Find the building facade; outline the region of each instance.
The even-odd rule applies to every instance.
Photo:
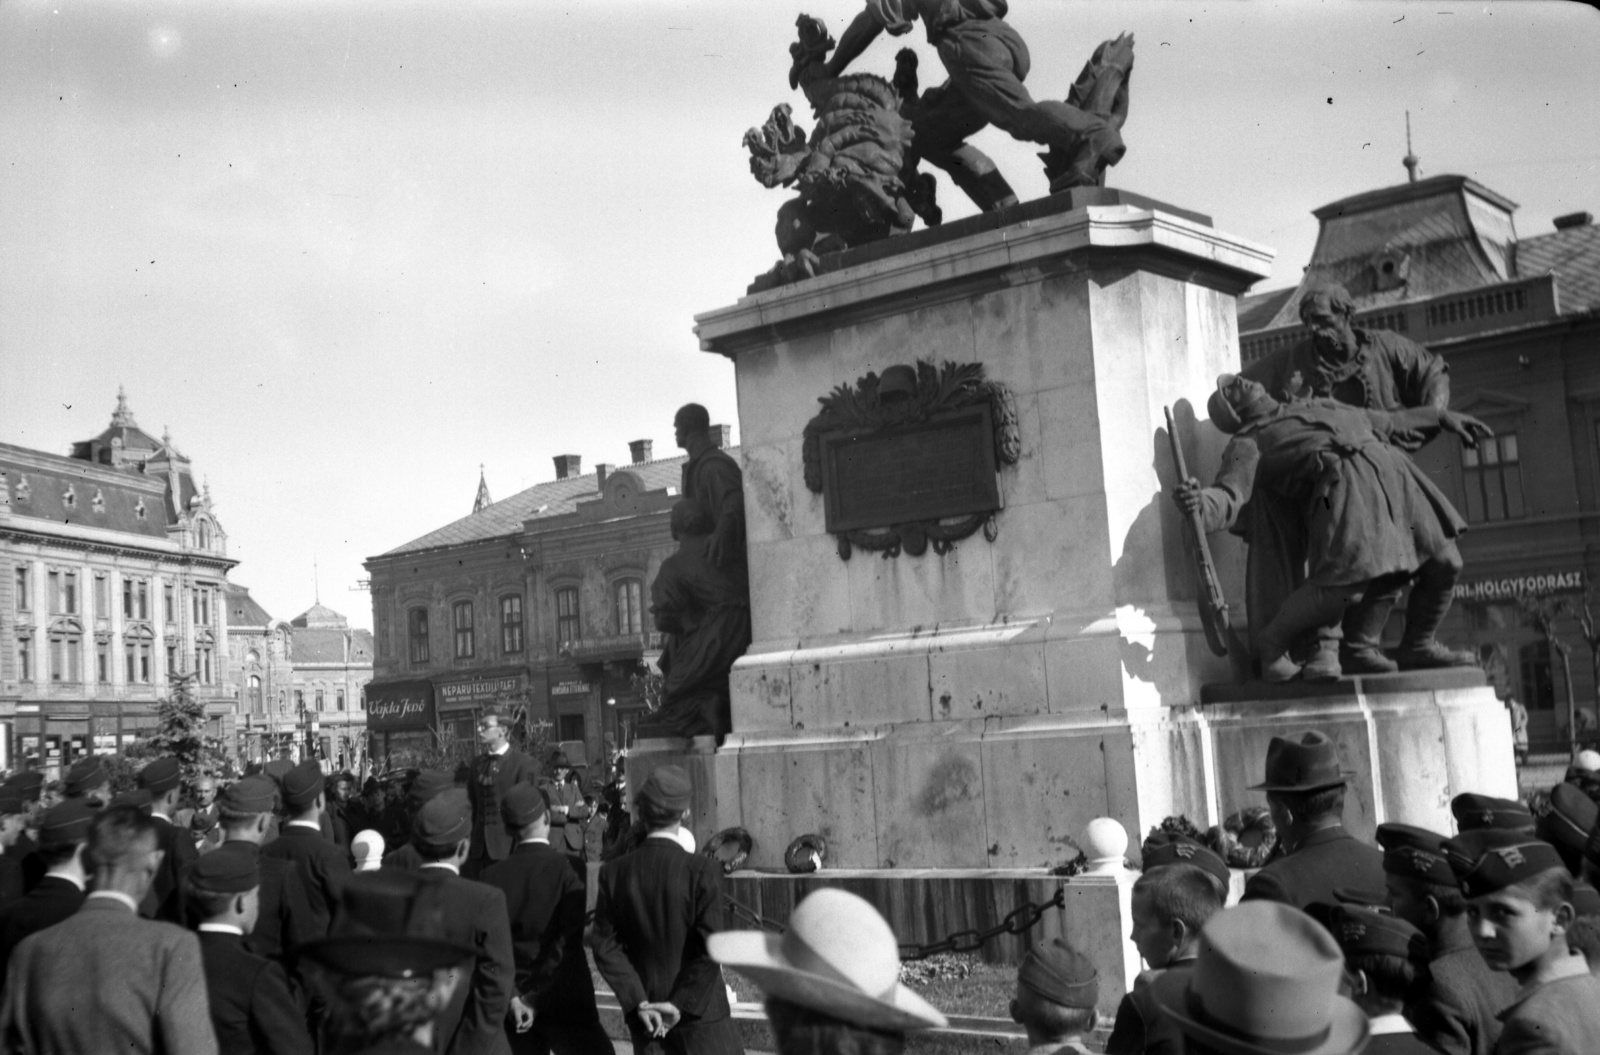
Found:
[[[173,677],[192,675],[198,696],[206,705],[212,736],[231,737],[233,720],[227,623],[222,610],[232,566],[208,489],[197,485],[191,463],[165,436],[159,441],[140,429],[121,391],[109,427],[65,456],[0,443],[0,715],[7,766],[36,755],[40,768],[53,777],[85,753],[112,753],[156,728],[155,701],[170,694]]]
[[[556,458],[557,479],[488,505],[483,488],[473,514],[369,560],[376,655],[368,716],[375,758],[418,744],[439,743],[467,757],[475,751],[475,720],[485,707],[520,710],[553,741],[584,744],[585,759],[598,761],[631,742],[635,724],[647,711],[648,678],[661,645],[648,613],[649,587],[663,559],[673,551],[668,514],[678,495],[683,457],[651,461],[649,440],[631,443],[632,464],[620,468],[603,464],[585,475],[572,454]]]
[[[299,759],[311,755],[326,761],[331,768],[361,771],[365,768],[366,728],[365,689],[373,674],[374,641],[370,632],[351,628],[344,616],[319,603],[287,622],[272,619],[243,586],[230,586],[227,610],[234,675],[233,690],[239,700],[238,751],[246,763],[284,757]]]
[[[1320,236],[1300,286],[1242,298],[1239,315],[1241,355],[1246,365],[1306,336],[1296,313],[1301,291],[1321,279],[1341,282],[1355,298],[1358,327],[1399,332],[1445,358],[1450,371],[1451,406],[1485,420],[1497,434],[1474,452],[1449,436],[1438,437],[1416,457],[1472,525],[1460,544],[1466,566],[1444,640],[1475,646],[1503,696],[1515,696],[1529,708],[1533,745],[1564,746],[1568,739],[1568,694],[1577,703],[1579,732],[1595,724],[1599,638],[1586,642],[1577,616],[1592,595],[1591,610],[1600,618],[1600,551],[1600,232],[1587,212],[1558,217],[1552,230],[1518,236],[1513,201],[1463,176],[1440,176],[1360,194],[1317,209]],[[1557,648],[1528,615],[1531,606],[1554,611]],[[1396,641],[1402,616],[1397,612],[1387,632]]]

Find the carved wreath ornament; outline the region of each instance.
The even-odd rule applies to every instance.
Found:
[[[919,359],[914,366],[899,364],[886,368],[881,375],[869,372],[853,385],[841,385],[818,401],[823,409],[804,427],[802,452],[804,481],[811,492],[824,493],[824,440],[887,435],[928,425],[973,407],[986,406],[992,422],[994,469],[1017,463],[1021,453],[1019,429],[1012,399],[1003,385],[985,379],[983,364],[946,362],[939,366]],[[887,559],[903,552],[913,556],[922,556],[930,542],[936,554],[947,554],[957,542],[981,530],[991,543],[998,533],[993,519],[999,503],[985,511],[835,531],[841,559],[849,560],[853,546],[882,553]]]

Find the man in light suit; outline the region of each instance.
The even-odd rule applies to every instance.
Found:
[[[12,956],[0,1011],[0,1048],[46,1055],[112,1051],[134,1055],[159,1051],[172,1055],[216,1055],[218,1050],[210,1019],[199,945],[195,936],[174,925],[140,918],[136,912],[162,863],[154,823],[136,807],[104,809],[91,823],[85,859],[93,874],[93,890],[75,915],[20,942]]]

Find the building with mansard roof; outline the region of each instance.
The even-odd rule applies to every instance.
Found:
[[[1476,646],[1503,694],[1527,704],[1534,745],[1566,743],[1568,696],[1577,704],[1579,729],[1593,723],[1597,689],[1590,649],[1570,615],[1556,620],[1557,642],[1570,648],[1568,661],[1524,616],[1521,606],[1540,603],[1580,609],[1600,569],[1600,231],[1587,211],[1557,217],[1549,231],[1517,230],[1515,201],[1469,178],[1452,174],[1416,180],[1414,158],[1406,159],[1413,180],[1345,198],[1314,210],[1321,229],[1300,285],[1241,298],[1238,317],[1241,356],[1246,365],[1307,336],[1297,317],[1300,297],[1312,284],[1330,280],[1344,284],[1355,300],[1357,326],[1398,332],[1444,357],[1449,367],[1453,408],[1481,417],[1497,434],[1476,452],[1443,435],[1416,457],[1472,524],[1461,545],[1466,567],[1445,639]],[[1396,612],[1388,637],[1397,639],[1400,614]]]
[[[600,465],[584,474],[578,455],[556,456],[556,478],[492,503],[482,476],[472,513],[368,560],[376,653],[373,682],[368,685],[368,723],[376,759],[442,735],[465,756],[475,751],[474,721],[486,706],[515,711],[546,727],[549,740],[581,745],[588,760],[631,743],[633,726],[647,710],[641,680],[660,648],[648,611],[649,587],[663,559],[674,551],[668,516],[678,496],[685,456],[653,460],[651,440],[630,443],[630,465]],[[731,429],[714,425],[713,437],[726,447]]]
[[[215,736],[233,736],[227,625],[222,608],[228,573],[238,563],[227,556],[227,536],[215,514],[211,494],[167,434],[158,440],[140,428],[121,390],[109,426],[95,437],[75,444],[66,456],[0,442],[0,719],[5,765],[15,766],[34,755],[47,774],[59,773],[81,754],[112,752],[155,729],[154,701],[169,693],[172,678],[192,675]]]

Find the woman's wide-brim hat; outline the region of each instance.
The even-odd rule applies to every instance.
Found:
[[[709,936],[708,947],[714,959],[751,979],[767,996],[869,1029],[898,1032],[947,1026],[946,1016],[899,982],[899,947],[892,930],[871,904],[857,896],[832,887],[815,890],[795,908],[787,931],[782,936],[759,931],[726,931]]]
[[[1309,792],[1347,784],[1356,774],[1340,769],[1335,742],[1320,731],[1313,730],[1304,733],[1298,741],[1274,736],[1269,743],[1265,766],[1265,780],[1250,789],[1274,792]]]
[[[1330,933],[1310,916],[1290,906],[1265,900],[1244,903],[1216,914],[1202,929],[1198,956],[1192,971],[1164,974],[1151,983],[1151,995],[1163,1013],[1169,1016],[1182,1034],[1224,1055],[1348,1055],[1363,1050],[1370,1034],[1367,1017],[1360,1007],[1338,992],[1344,964],[1343,952]]]
[[[354,873],[345,882],[328,936],[300,945],[293,954],[344,976],[413,977],[456,966],[476,956],[475,948],[446,938],[444,905],[446,894],[439,879],[394,869]]]

